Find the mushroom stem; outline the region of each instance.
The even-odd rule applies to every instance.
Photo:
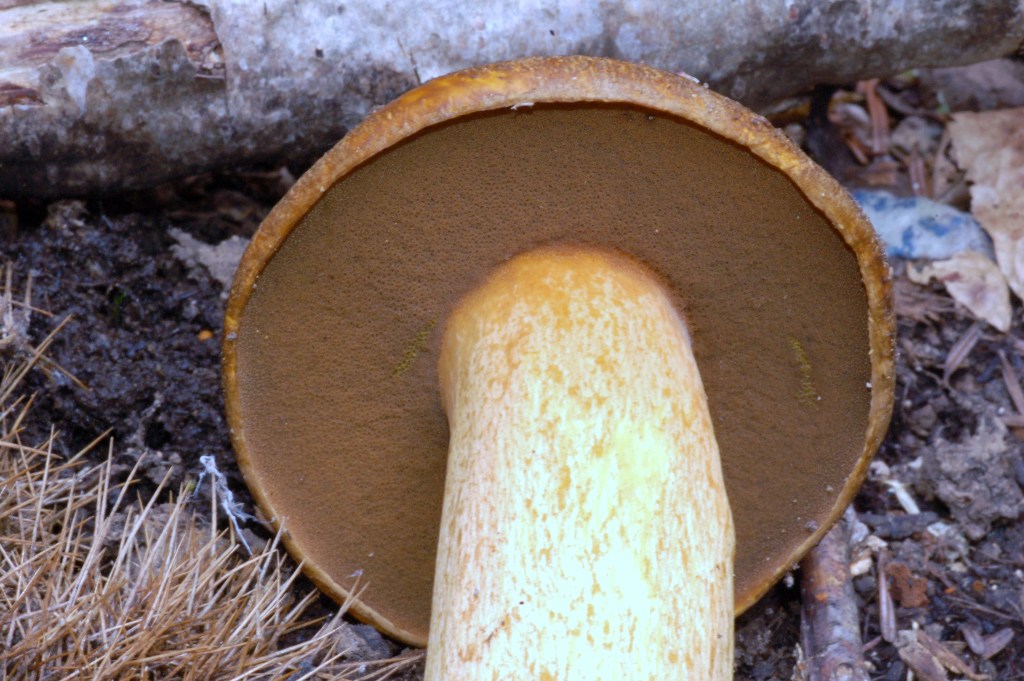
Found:
[[[439,364],[442,398],[450,426],[450,447],[428,645],[426,679],[730,679],[733,661],[733,526],[705,395],[684,324],[657,277],[628,257],[602,250],[561,245],[541,248],[511,259],[462,300],[445,327]]]

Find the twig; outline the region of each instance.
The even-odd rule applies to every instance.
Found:
[[[844,516],[801,563],[802,577],[802,601],[801,641],[805,654],[808,681],[867,681],[869,677],[864,666],[856,602],[849,570],[850,558],[850,525],[853,521],[853,508],[848,508]]]
[[[989,616],[1004,619],[1011,622],[1017,622],[1021,619],[1017,616],[1006,613],[1002,611],[996,610],[965,598],[954,596],[947,597],[948,602],[965,608],[972,611],[985,614]]]
[[[1000,416],[1000,419],[1007,427],[1016,428],[1024,427],[1024,415],[1020,414],[1007,414]]]

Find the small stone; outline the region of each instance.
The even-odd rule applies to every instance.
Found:
[[[371,626],[360,624],[345,624],[337,629],[338,642],[337,646],[339,650],[345,651],[344,656],[348,661],[366,661],[384,659],[393,656],[393,651],[388,643],[378,631]]]

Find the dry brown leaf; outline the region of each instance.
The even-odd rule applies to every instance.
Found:
[[[1009,330],[1011,321],[1011,309],[1006,279],[995,264],[986,255],[972,251],[964,251],[947,260],[920,263],[909,266],[907,270],[908,278],[915,283],[924,284],[933,278],[942,282],[952,297],[966,308],[977,318],[985,321],[1004,333]]]
[[[1024,107],[989,112],[956,114],[949,125],[955,157],[971,182],[972,213],[993,239],[997,261],[1011,288],[1019,297],[1024,298]]]

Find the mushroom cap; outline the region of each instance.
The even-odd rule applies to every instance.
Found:
[[[447,313],[499,262],[543,243],[564,241],[615,248],[643,261],[664,279],[687,321],[708,399],[736,527],[735,597],[738,613],[750,606],[819,540],[853,497],[888,426],[893,396],[894,331],[890,273],[870,224],[844,190],[762,117],[682,76],[597,57],[534,58],[466,70],[431,81],[372,113],[308,171],[269,214],[250,244],[234,279],[225,319],[224,376],[228,419],[240,467],[263,513],[284,530],[284,543],[316,584],[362,619],[405,642],[421,646],[426,639],[447,452],[447,426],[437,386],[437,352]]]

